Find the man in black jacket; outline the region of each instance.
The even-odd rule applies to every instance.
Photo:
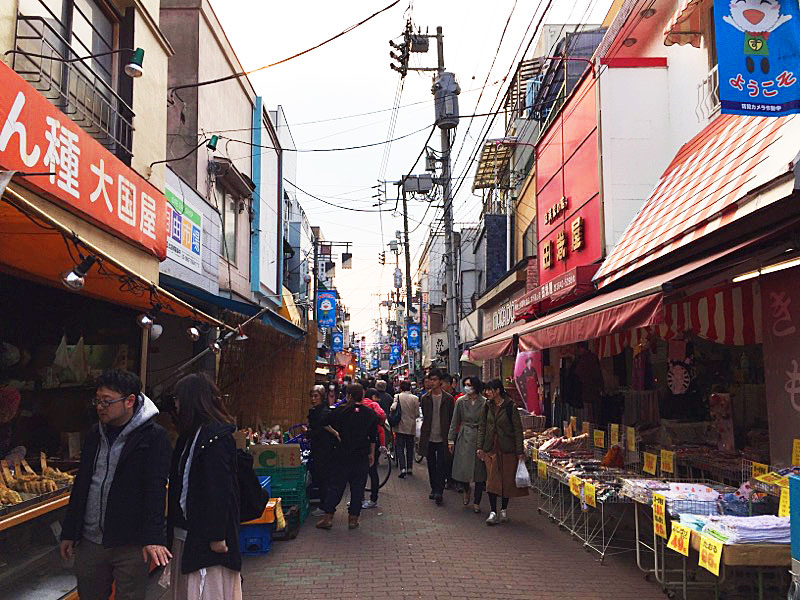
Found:
[[[429,499],[435,500],[437,505],[443,505],[443,494],[447,472],[448,451],[447,446],[448,435],[454,407],[454,398],[442,389],[443,373],[437,369],[432,369],[428,375],[432,389],[420,399],[420,406],[423,416],[423,421],[421,426],[419,444],[419,451],[421,455],[426,457],[431,491]]]
[[[152,420],[159,410],[141,391],[141,382],[135,374],[112,368],[97,379],[94,403],[100,423],[88,431],[82,451],[80,464],[62,529],[60,550],[64,560],[74,556],[80,600],[107,600],[115,582],[115,599],[120,600],[144,600],[147,582],[148,564],[151,560],[160,566],[166,565],[171,556],[167,548],[165,510],[166,488],[171,452],[171,448],[165,431]]]

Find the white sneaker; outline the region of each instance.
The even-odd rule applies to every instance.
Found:
[[[490,512],[485,522],[488,525],[495,525],[499,523],[498,515],[494,512]]]
[[[362,509],[370,509],[375,508],[377,507],[377,503],[370,500],[364,500],[362,504]]]
[[[499,519],[501,523],[505,523],[509,521],[509,520],[506,509],[502,509],[499,515]]]
[[[320,517],[326,514],[321,508],[316,508],[310,513],[312,517]]]

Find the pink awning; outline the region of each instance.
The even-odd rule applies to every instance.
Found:
[[[665,39],[664,43],[668,46],[675,44],[681,45],[690,44],[698,49],[701,45],[702,32],[701,13],[699,9],[702,0],[683,0],[666,27],[664,31]]]
[[[513,348],[513,337],[526,330],[527,323],[521,322],[503,331],[480,342],[468,350],[470,360],[478,361],[498,358],[507,355],[511,355]]]

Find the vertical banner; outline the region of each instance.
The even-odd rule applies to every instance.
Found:
[[[341,352],[343,349],[343,333],[337,331],[332,334],[332,350],[335,352]]]
[[[401,344],[397,343],[393,343],[392,346],[390,356],[390,362],[395,365],[400,359],[402,352],[402,348]]]
[[[413,349],[415,350],[420,348],[421,338],[421,330],[419,324],[409,324],[408,327],[408,339],[407,341],[409,349]]]
[[[336,327],[336,319],[337,297],[336,292],[332,291],[319,291],[317,294],[317,320],[319,328],[332,327]]]
[[[374,370],[379,368],[379,359],[377,358],[372,358],[371,361],[371,369],[373,369]]]
[[[795,268],[764,276],[759,279],[761,291],[764,363],[771,460],[772,464],[782,466],[791,464],[793,441],[800,429],[800,329],[800,270]]]
[[[797,0],[714,0],[715,29],[721,112],[727,114],[766,116],[780,116],[800,112],[800,86],[797,79],[800,75],[800,13]]]
[[[514,368],[514,377],[515,385],[525,404],[528,411],[536,415],[544,415],[543,403],[540,393],[540,383],[539,374],[541,373],[542,359],[541,351],[518,351]]]

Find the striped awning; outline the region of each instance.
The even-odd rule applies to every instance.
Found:
[[[669,254],[786,196],[782,185],[772,191],[765,185],[790,172],[800,146],[800,120],[795,116],[778,118],[721,115],[681,148],[658,182],[655,188],[598,271],[594,279],[599,289]]]
[[[598,339],[596,351],[600,357],[614,356],[629,347],[634,347],[645,342],[652,334],[668,340],[687,332],[697,337],[720,344],[738,346],[762,343],[762,316],[760,287],[757,280],[713,288],[697,293],[679,302],[666,304],[664,323],[645,328],[630,330]]]
[[[664,44],[668,46],[676,44],[681,45],[689,44],[700,49],[702,36],[702,12],[699,8],[703,0],[683,0],[679,5],[676,11],[664,30],[665,39]]]

